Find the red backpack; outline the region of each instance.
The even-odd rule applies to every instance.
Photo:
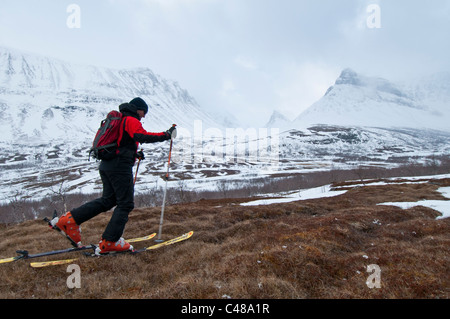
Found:
[[[121,135],[121,127],[123,116],[119,111],[110,111],[107,116],[101,123],[93,142],[93,145],[89,152],[89,160],[91,156],[98,160],[108,160],[112,159],[116,157],[118,153],[118,147],[120,143]]]

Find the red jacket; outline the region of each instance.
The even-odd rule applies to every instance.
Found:
[[[148,132],[144,129],[137,113],[135,106],[131,104],[125,103],[120,106],[119,109],[123,116],[122,128],[119,135],[118,144],[119,144],[118,151],[118,155],[115,159],[108,161],[103,160],[100,165],[100,169],[107,170],[116,170],[129,169],[134,165],[139,144],[160,142],[171,139],[170,134],[163,132],[156,133]]]
[[[156,133],[148,132],[144,129],[140,121],[136,118],[132,116],[125,116],[123,126],[123,130],[121,131],[122,135],[119,138],[119,145],[122,146],[125,144],[126,139],[126,135],[128,135],[136,144],[136,152],[140,142],[141,143],[151,143],[164,141],[170,139],[170,135],[165,132]],[[126,132],[126,134],[123,133]]]

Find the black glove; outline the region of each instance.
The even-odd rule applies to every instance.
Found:
[[[169,138],[175,138],[176,136],[176,125],[174,124],[170,129],[165,132],[167,133]]]
[[[139,150],[136,154],[136,158],[140,160],[144,160],[145,158],[143,151],[142,149],[140,152]]]

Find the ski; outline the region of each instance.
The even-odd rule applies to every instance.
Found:
[[[191,238],[194,233],[195,232],[191,231],[187,233],[158,244],[147,247],[137,250],[127,252],[123,252],[131,254],[136,254],[150,250],[152,250],[171,245]],[[56,260],[34,263],[30,263],[30,266],[36,268],[41,268],[51,266],[62,265],[70,263],[79,259],[70,259]],[[149,240],[156,236],[156,233],[150,235],[142,237],[134,238],[128,240],[129,243],[134,243],[142,241]],[[86,256],[101,257],[93,253],[91,254],[86,254]],[[113,254],[107,254],[103,256],[109,256],[113,255],[113,256],[122,254],[123,253],[117,253]],[[77,250],[77,248],[70,248],[66,250],[72,251]],[[90,244],[91,248],[95,249],[97,246]],[[79,251],[83,249],[78,248]],[[11,257],[7,259],[12,259]]]
[[[180,236],[164,242],[151,246],[147,247],[137,251],[135,252],[137,253],[145,251],[152,250],[165,246],[166,246],[180,242],[188,239],[192,236],[194,232],[192,231],[189,232]]]
[[[39,262],[30,263],[30,266],[34,268],[41,268],[45,267],[50,266],[60,265],[74,262],[75,261],[79,259],[77,257],[76,259],[58,260],[55,261]],[[134,243],[149,240],[156,236],[156,232],[152,234],[147,236],[136,238],[134,238],[127,241],[130,243]]]
[[[68,248],[68,249],[57,250],[46,252],[34,254],[28,254],[30,253],[26,250],[17,250],[18,256],[12,257],[10,258],[0,259],[0,264],[12,262],[14,262],[21,259],[30,259],[48,256],[60,254],[73,252],[87,250],[91,249],[95,249],[97,247],[94,245],[89,245],[85,246]]]
[[[59,265],[64,264],[71,263],[79,259],[77,258],[75,259],[59,260],[55,261],[41,262],[34,262],[30,263],[30,266],[34,268],[41,268],[54,265]]]
[[[98,255],[94,253],[85,253],[85,256],[92,257],[96,257],[115,256],[125,254],[132,254],[132,255],[141,253],[150,250],[158,249],[158,248],[171,245],[188,239],[193,236],[191,235],[195,232],[191,231],[175,238],[147,247],[140,249],[136,249],[131,251],[115,252],[108,253],[100,255]]]
[[[145,241],[149,240],[155,237],[156,235],[156,233],[154,233],[152,234],[147,236],[136,238],[130,239],[126,241],[129,243],[134,243],[138,242]]]
[[[29,252],[25,250],[17,250],[18,256],[2,259],[0,259],[0,264],[12,262],[22,259],[29,259],[42,257],[72,252],[88,250],[97,248],[97,246],[92,244],[86,246],[74,247],[66,249],[58,250],[34,254],[29,254]],[[152,239],[156,236],[156,232],[152,234],[147,236],[129,239],[128,242],[134,243]]]

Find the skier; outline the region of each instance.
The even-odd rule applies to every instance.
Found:
[[[103,186],[103,192],[102,197],[87,203],[64,214],[61,218],[56,217],[50,222],[53,227],[57,228],[74,242],[81,246],[81,230],[80,225],[101,213],[108,211],[116,206],[112,216],[103,234],[95,253],[99,255],[114,252],[133,251],[133,247],[122,238],[129,214],[134,208],[134,185],[132,169],[136,159],[144,156],[142,152],[137,152],[139,143],[149,143],[160,142],[171,139],[175,126],[164,132],[156,133],[147,132],[142,126],[140,121],[148,113],[148,106],[142,98],[137,97],[130,101],[119,106],[119,110],[123,115],[124,121],[120,132],[122,136],[118,150],[118,156],[110,160],[102,160],[99,166],[99,171]]]

